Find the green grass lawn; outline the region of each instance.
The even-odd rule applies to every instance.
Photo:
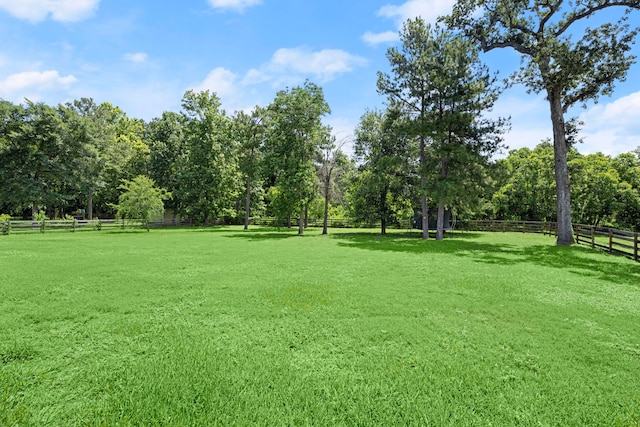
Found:
[[[334,230],[326,237],[313,230],[300,237],[291,231],[257,228],[248,232],[233,227],[227,228],[122,232],[62,233],[0,236],[0,426],[137,425],[320,425],[495,425],[640,425],[640,264],[583,247],[559,248],[552,237],[511,233],[462,233],[441,242],[420,240],[417,233],[379,237],[374,231]]]

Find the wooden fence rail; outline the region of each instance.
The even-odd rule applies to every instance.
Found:
[[[594,248],[598,248],[612,254],[622,255],[631,258],[636,261],[640,261],[640,233],[616,229],[608,227],[600,227],[581,224],[573,224],[576,243],[588,245]],[[8,220],[0,222],[0,232],[5,235],[16,232],[34,232],[65,231],[69,232],[111,229],[140,228],[143,223],[138,220],[51,220],[37,221],[33,220],[21,221]],[[557,223],[553,222],[535,221],[508,221],[476,220],[472,221],[458,222],[457,228],[466,231],[514,232],[531,233],[537,233],[556,236]],[[363,224],[350,219],[329,219],[327,224],[331,227],[377,227],[379,224]],[[273,218],[252,218],[251,224],[255,225],[278,226],[286,226],[284,221]],[[166,227],[184,225],[191,225],[191,221],[162,221],[149,224],[153,227]],[[324,224],[322,219],[309,219],[306,224],[311,227],[320,227]],[[410,221],[403,221],[398,225],[389,228],[407,229],[411,227]],[[292,226],[296,226],[297,220],[292,220]]]
[[[615,229],[607,227],[600,227],[577,224],[574,224],[574,230],[576,237],[576,243],[589,245],[594,248],[598,248],[612,254],[616,254],[626,256],[639,262],[639,233]]]
[[[458,228],[467,231],[480,231],[503,232],[541,233],[540,234],[556,235],[556,228],[557,226],[555,222],[535,221],[507,221],[485,220],[475,220],[471,221],[459,222]]]
[[[0,229],[2,234],[6,235],[17,232],[38,232],[42,233],[54,231],[65,231],[69,232],[84,231],[93,231],[107,229],[120,229],[141,227],[142,222],[138,220],[119,220],[110,219],[106,220],[20,220],[16,221],[12,220],[0,222]]]
[[[623,255],[636,261],[640,261],[639,233],[606,227],[602,227],[579,224],[573,224],[576,243],[583,244],[606,251],[611,254]],[[460,228],[469,231],[490,231],[539,233],[552,235],[556,235],[556,230],[557,224],[553,222],[521,221],[501,221],[480,220],[476,221],[468,221],[460,224]]]

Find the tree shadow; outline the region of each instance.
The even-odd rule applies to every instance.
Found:
[[[506,250],[510,245],[492,244],[473,241],[482,235],[477,233],[452,234],[442,241],[435,241],[435,239],[427,241],[421,239],[421,235],[416,234],[398,233],[384,235],[368,233],[337,233],[330,236],[340,241],[339,246],[378,251],[402,252],[413,253],[456,253],[470,251],[485,251],[489,252]]]
[[[252,241],[257,241],[272,240],[285,239],[293,237],[304,237],[307,235],[299,235],[297,228],[280,228],[263,227],[259,228],[255,228],[243,231],[239,233],[230,234],[226,237],[242,239]]]
[[[417,254],[450,254],[464,258],[474,262],[504,266],[523,264],[532,264],[540,266],[568,270],[580,275],[597,278],[614,283],[638,286],[640,282],[640,264],[629,261],[617,256],[594,258],[594,249],[576,245],[570,246],[558,246],[552,241],[547,245],[497,244],[474,241],[483,234],[474,233],[456,234],[441,241],[430,240],[425,242],[420,236],[392,235],[384,236],[362,233],[342,233],[331,236],[339,241],[339,246],[376,251],[402,252]]]
[[[551,245],[535,245],[523,247],[513,248],[505,252],[477,253],[471,255],[475,262],[479,262],[506,265],[513,265],[523,263],[531,263],[536,265],[568,270],[580,275],[598,278],[610,282],[620,284],[627,284],[636,286],[640,285],[640,264],[616,255],[607,255],[596,259],[592,256],[598,251],[582,246],[574,245],[570,247]]]

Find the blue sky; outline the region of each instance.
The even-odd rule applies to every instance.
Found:
[[[399,28],[406,19],[420,15],[429,22],[451,10],[451,0],[302,1],[298,0],[189,0],[184,2],[157,0],[0,0],[0,98],[19,103],[26,98],[54,105],[83,97],[92,97],[98,102],[110,102],[122,108],[129,116],[150,120],[168,110],[179,111],[181,97],[187,89],[216,91],[228,113],[258,105],[266,106],[280,89],[302,84],[306,78],[322,86],[333,113],[324,121],[332,126],[338,140],[348,140],[365,109],[383,106],[384,99],[376,93],[376,72],[387,70],[386,49],[396,43]],[[569,116],[579,116],[586,122],[582,135],[587,141],[578,147],[583,154],[599,151],[614,155],[638,148],[640,144],[640,66],[636,64],[630,71],[626,82],[617,84],[614,96],[601,98],[599,104],[571,110]],[[491,115],[512,117],[512,129],[505,139],[510,148],[532,147],[551,134],[548,106],[542,95],[527,94],[523,87],[515,87],[504,92]],[[504,78],[519,65],[519,56],[504,50],[483,55],[489,66]],[[640,24],[639,12],[632,15],[631,24]],[[635,54],[640,56],[640,49],[636,45]]]

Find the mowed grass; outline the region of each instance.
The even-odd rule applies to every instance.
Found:
[[[405,232],[379,237],[374,231],[336,230],[323,237],[314,229],[299,237],[294,231],[257,228],[248,232],[233,228],[15,235],[0,237],[0,425],[34,426],[107,425],[319,425],[580,425],[640,425],[640,264],[580,247],[558,248],[551,237],[508,233],[458,233],[443,242],[425,241]]]

